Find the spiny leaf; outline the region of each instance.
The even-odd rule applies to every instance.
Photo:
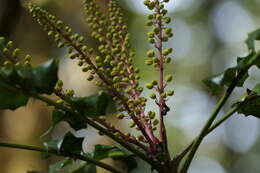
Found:
[[[75,108],[81,113],[85,116],[93,117],[98,116],[104,115],[106,114],[106,110],[109,103],[109,96],[104,92],[102,91],[95,95],[87,97],[67,97],[66,100],[67,101]]]
[[[49,166],[49,173],[60,173],[62,172],[61,169],[64,168],[64,167],[69,165],[73,163],[73,160],[70,158],[66,158],[56,163]]]
[[[258,118],[260,118],[260,84],[257,84],[256,86],[242,102],[237,103],[239,107],[237,112],[245,115],[246,116],[250,116],[248,115],[254,116]]]
[[[219,95],[223,90],[225,86],[228,87],[229,87],[233,80],[237,78],[240,72],[248,67],[247,65],[249,61],[249,60],[255,55],[251,53],[245,57],[238,57],[237,60],[237,64],[235,67],[229,68],[223,72],[216,75],[214,75],[208,78],[203,80],[203,82],[210,90],[213,95]],[[244,75],[245,76],[240,77],[237,82],[236,85],[238,87],[242,87],[245,81],[249,76],[247,70]]]
[[[6,41],[4,37],[0,37],[0,56],[4,55],[3,54],[2,50],[6,47],[5,46]]]
[[[83,138],[78,138],[74,136],[71,132],[67,132],[64,137],[60,140],[51,140],[43,142],[43,144],[46,148],[46,149],[50,150],[54,150],[58,152],[67,152],[76,154],[80,154],[82,151],[82,146]]]
[[[72,128],[76,130],[79,130],[87,127],[87,124],[83,121],[81,121],[75,118],[76,117],[70,114],[70,113],[55,109],[54,111],[53,109],[52,118],[52,125],[53,127],[60,122],[63,121],[67,122],[71,127]]]
[[[256,40],[260,40],[260,29],[258,29],[248,34],[248,39],[247,37],[246,43],[247,45],[249,50],[255,52],[255,42]]]
[[[82,148],[83,138],[78,138],[74,136],[71,132],[68,132],[64,137],[61,144],[60,149],[59,149],[61,152],[64,151],[76,154],[80,154],[82,152]]]
[[[128,169],[128,171],[130,171],[135,168],[137,167],[137,163],[134,157],[135,157],[133,154],[123,148],[123,147],[115,145],[109,146],[111,145],[101,145],[99,144],[95,146],[94,155],[94,159],[101,160],[107,158],[111,158],[117,160],[119,160],[125,163]]]
[[[3,78],[2,79],[0,75],[0,109],[9,109],[14,110],[22,106],[25,106],[27,103],[29,99],[30,98],[21,92],[17,92],[16,90],[11,90],[13,89],[7,86]]]

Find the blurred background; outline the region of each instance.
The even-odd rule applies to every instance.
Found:
[[[244,43],[248,33],[260,27],[260,0],[172,0],[167,6],[170,15],[173,19],[172,27],[175,35],[166,45],[174,48],[173,63],[167,67],[167,72],[175,74],[174,83],[169,87],[174,88],[176,94],[167,102],[172,108],[166,119],[171,154],[176,153],[186,146],[199,132],[218,99],[210,95],[201,80],[213,74],[220,72],[236,63],[236,57],[247,54],[247,49]],[[189,172],[190,173],[260,173],[260,121],[253,117],[245,117],[241,115],[235,115],[205,139],[198,152]],[[0,0],[0,36],[4,36],[15,42],[23,51],[33,55],[33,63],[38,64],[50,58],[61,58],[60,78],[64,80],[66,88],[73,88],[78,96],[84,96],[93,94],[98,90],[93,84],[83,80],[84,76],[74,62],[67,59],[65,49],[57,49],[42,29],[32,19],[24,7],[25,0]],[[45,138],[38,137],[48,129],[51,121],[50,116],[50,110],[45,104],[31,99],[28,105],[13,112],[5,111],[0,111],[0,140],[23,144],[40,145]],[[146,40],[146,34],[149,28],[145,27],[146,16],[149,12],[143,5],[142,0],[119,0],[126,16],[132,40],[132,44],[137,54],[135,61],[136,66],[141,67],[141,83],[145,83],[157,76],[156,72],[150,67],[143,66],[146,52],[149,47]],[[82,35],[86,36],[88,45],[96,46],[96,42],[90,38],[88,28],[84,21],[83,9],[81,5],[81,0],[35,0],[35,2],[60,18]],[[32,170],[46,171],[49,164],[57,159],[42,160],[39,153],[10,149],[0,148],[0,173],[25,173]],[[222,111],[219,117],[228,110],[233,100],[237,98],[248,88],[252,88],[260,79],[260,71],[253,67],[250,71],[250,78],[246,82],[243,88],[236,89],[230,101]],[[90,129],[81,131],[80,134],[91,140],[86,142],[83,146],[86,151],[90,151],[95,143],[112,143],[106,138],[101,138],[95,134],[94,130]],[[49,137],[57,139],[69,129],[68,125],[61,123]],[[148,172],[145,164],[139,164],[140,168],[133,171],[143,173]],[[155,103],[149,102],[148,109],[156,109]],[[97,0],[101,6],[106,7],[106,1]]]

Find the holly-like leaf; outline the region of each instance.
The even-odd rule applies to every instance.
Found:
[[[80,154],[82,152],[82,148],[83,138],[78,138],[74,136],[71,132],[68,132],[64,137],[60,146],[59,151],[63,152],[64,151],[76,154]]]
[[[0,37],[0,56],[4,55],[3,54],[2,50],[6,47],[5,46],[6,41],[4,37]]]
[[[87,97],[67,97],[66,100],[67,101],[82,114],[85,116],[93,117],[98,116],[104,115],[106,114],[106,110],[108,106],[109,102],[109,97],[106,92],[102,91],[95,95]]]
[[[249,94],[244,100],[238,103],[237,102],[238,107],[238,111],[237,112],[245,115],[246,116],[250,116],[248,115],[254,116],[258,118],[260,118],[260,84],[258,84]]]
[[[49,166],[49,173],[62,173],[62,168],[63,168],[73,163],[73,160],[70,158],[66,158],[56,163]]]
[[[99,145],[95,145],[94,155],[94,159],[101,160],[107,158],[111,158],[115,157],[124,156],[125,154],[125,153],[115,146],[106,145],[102,145],[98,144]]]
[[[79,168],[75,171],[73,172],[76,173],[96,173],[97,172],[96,165],[87,163],[85,164]]]
[[[245,70],[248,66],[248,64],[249,60],[255,55],[252,53],[251,53],[244,57],[238,57],[237,60],[237,64],[235,67],[229,68],[223,72],[216,75],[214,75],[208,78],[203,80],[203,82],[210,90],[213,95],[218,95],[223,91],[224,87],[229,87],[232,82],[237,78],[241,71]],[[240,76],[236,84],[237,87],[242,87],[247,78],[249,77],[248,72],[249,71],[245,71],[244,76]]]
[[[137,167],[137,163],[134,157],[135,157],[133,154],[123,148],[123,147],[115,145],[112,146],[108,145],[99,145],[99,144],[95,146],[94,155],[94,159],[101,160],[107,158],[111,158],[117,160],[119,160],[125,163],[128,169],[128,171],[130,171],[135,168]]]
[[[247,46],[249,50],[255,52],[255,42],[256,40],[260,40],[260,29],[258,29],[248,34],[248,37],[246,41]]]
[[[3,78],[0,77],[0,109],[9,109],[14,110],[22,106],[25,106],[27,103],[29,99],[29,97],[21,92],[16,92],[18,91],[14,90],[10,87],[7,86]]]
[[[86,125],[85,121],[82,121],[78,119],[73,115],[67,112],[66,112],[59,110],[55,109],[54,111],[53,109],[52,118],[52,125],[53,127],[60,122],[63,121],[67,122],[71,127],[72,128],[76,130],[78,130],[83,129],[87,127],[87,123]]]

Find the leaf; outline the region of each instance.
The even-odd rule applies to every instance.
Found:
[[[220,74],[215,75],[203,80],[203,82],[211,91],[213,95],[218,95],[222,92],[223,88],[223,83],[224,73],[220,73]]]
[[[120,146],[101,145],[99,144],[95,146],[94,155],[94,159],[101,160],[107,158],[111,158],[117,160],[119,160],[125,163],[129,171],[137,167],[137,163],[135,159],[134,158],[135,156],[131,153]]]
[[[258,118],[260,118],[260,84],[257,84],[256,86],[249,94],[245,99],[237,104],[238,106],[238,110],[237,112],[245,115],[246,116],[250,116],[248,115],[254,116]]]
[[[82,166],[82,167],[72,173],[96,173],[97,172],[96,165],[87,163],[86,164]]]
[[[86,116],[91,117],[99,116],[104,115],[106,114],[106,110],[108,106],[110,100],[108,95],[103,90],[96,95],[91,96],[87,97],[67,97],[66,100],[67,101],[75,108],[81,113]]]
[[[36,92],[41,93],[48,94],[52,94],[55,86],[58,79],[58,62],[56,59],[52,59],[32,69],[33,78],[34,88]]]
[[[106,145],[102,145],[98,144],[99,145],[95,145],[94,155],[94,159],[101,160],[107,158],[111,158],[119,156],[124,156],[125,154],[124,152],[119,149],[115,146]]]
[[[76,154],[80,154],[82,152],[82,148],[83,138],[78,138],[74,136],[71,132],[68,132],[64,137],[62,141],[61,145],[59,149],[59,151],[63,152],[64,151]]]
[[[5,45],[6,41],[4,37],[0,37],[0,56],[4,55],[3,54],[2,51],[5,47]]]
[[[254,52],[255,52],[255,42],[254,44],[255,40],[260,40],[260,29],[258,29],[248,34],[248,38],[247,38],[246,42],[248,49]]]
[[[49,166],[49,173],[61,173],[61,169],[64,168],[64,167],[69,165],[73,163],[73,160],[70,158],[66,158],[56,163]]]
[[[0,109],[9,109],[14,110],[22,106],[25,106],[27,103],[29,99],[29,97],[20,92],[17,92],[13,90],[5,84],[5,82],[0,76]]]
[[[229,87],[232,82],[237,78],[241,71],[246,69],[249,66],[247,65],[250,60],[254,55],[255,54],[251,53],[244,57],[238,57],[237,60],[237,64],[235,67],[229,68],[223,72],[216,75],[214,75],[203,80],[203,82],[210,90],[213,95],[218,95],[223,91],[224,87]],[[244,76],[240,77],[237,82],[236,85],[238,87],[242,87],[244,83],[249,76],[247,71],[246,70]]]
[[[86,125],[85,121],[82,121],[78,119],[73,115],[70,114],[70,113],[55,109],[54,111],[53,109],[52,118],[52,126],[54,126],[60,122],[63,121],[67,122],[71,127],[72,128],[76,130],[78,130],[83,129],[87,127],[87,123]]]

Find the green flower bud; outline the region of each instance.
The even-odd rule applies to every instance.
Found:
[[[171,75],[167,75],[165,78],[167,82],[171,82],[173,78],[173,76]]]
[[[120,113],[115,116],[119,119],[123,119],[124,118],[124,114]]]
[[[147,52],[147,56],[150,57],[154,57],[155,56],[155,52],[152,50],[148,50]]]
[[[72,89],[68,89],[65,91],[65,95],[68,96],[73,96],[74,94],[74,90]]]
[[[170,17],[166,17],[163,19],[166,24],[169,24],[171,22],[171,18]]]
[[[135,122],[131,121],[133,122],[131,122],[128,124],[130,128],[134,128],[136,126]]]
[[[168,92],[167,90],[167,95],[170,96],[174,95],[174,91],[173,90],[169,90]]]
[[[92,81],[94,78],[94,76],[93,75],[89,75],[87,78],[88,81]]]
[[[145,88],[152,89],[153,88],[153,84],[149,83],[148,82],[145,86],[147,87]]]
[[[156,94],[154,93],[152,93],[148,96],[152,99],[156,99]]]
[[[153,122],[154,127],[155,126],[159,124],[159,120],[157,119],[156,118]]]
[[[58,104],[63,104],[65,102],[63,101],[65,100],[59,99],[55,102]]]
[[[148,115],[150,119],[154,119],[155,117],[155,112],[151,111],[150,112],[149,110]]]

